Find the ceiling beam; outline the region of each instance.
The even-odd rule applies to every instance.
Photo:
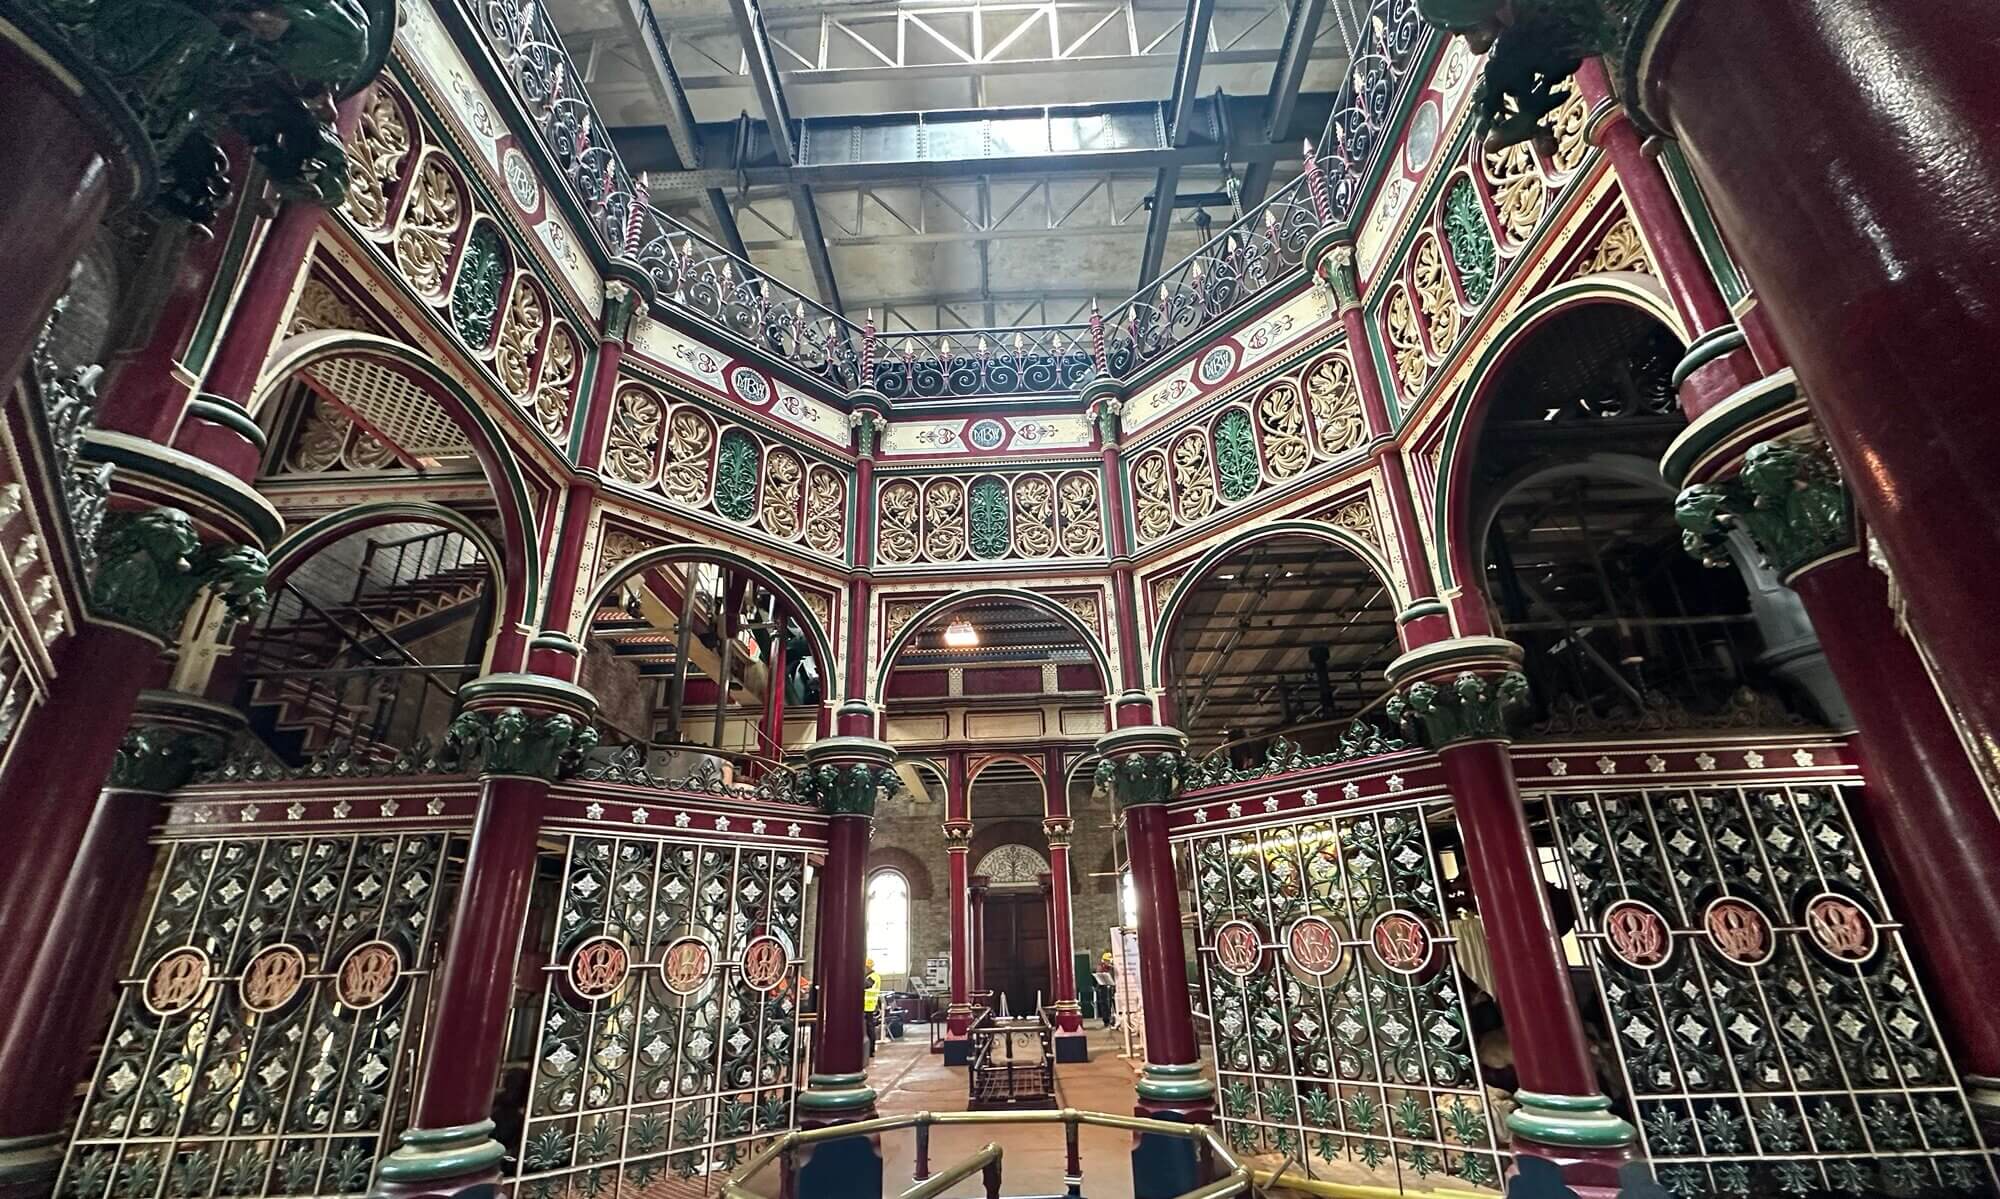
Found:
[[[781,163],[788,167],[800,162],[799,143],[782,89],[777,63],[757,0],[730,0],[730,6],[745,53],[749,56],[752,76],[767,131]],[[843,311],[833,267],[809,182],[787,179],[797,222],[797,234],[807,253],[821,304],[838,314]]]
[[[697,125],[681,81],[648,0],[625,0],[616,6],[629,43],[638,47],[645,60],[645,78],[659,105],[668,134],[681,161],[692,169],[699,169],[703,160]],[[702,206],[729,252],[747,260],[748,254],[725,193],[717,186],[702,192]]]
[[[1327,0],[1292,0],[1280,56],[1274,68],[1266,102],[1265,140],[1276,143],[1290,132],[1292,114],[1317,37]],[[1262,203],[1273,175],[1272,163],[1258,160],[1245,167],[1239,202],[1246,211]]]
[[[655,195],[693,193],[709,187],[865,184],[1007,176],[1039,177],[1157,170],[1166,165],[1214,167],[1224,156],[1236,164],[1267,159],[1282,165],[1300,160],[1302,138],[1329,119],[1333,93],[1313,92],[1300,95],[1287,139],[1277,145],[1262,139],[1262,96],[1213,96],[1194,99],[1180,142],[1166,135],[1169,101],[1119,101],[1050,106],[975,108],[808,118],[787,124],[781,138],[769,119],[702,123],[698,129],[703,168],[687,169],[666,130],[654,126],[618,127],[609,131],[626,165],[646,172]]]
[[[1178,149],[1189,144],[1195,99],[1215,8],[1215,0],[1187,0],[1172,92],[1167,103],[1168,144]],[[1162,165],[1158,173],[1139,270],[1139,287],[1159,274],[1176,206],[1174,202],[1179,182],[1179,162]]]

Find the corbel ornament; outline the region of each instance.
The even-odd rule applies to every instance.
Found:
[[[395,0],[261,0],[225,5],[186,0],[20,0],[8,8],[8,22],[19,26],[33,45],[95,92],[135,161],[128,199],[146,196],[164,174],[160,200],[173,213],[202,225],[212,221],[229,193],[228,163],[217,142],[225,131],[243,136],[283,197],[331,207],[343,202],[349,167],[335,124],[335,101],[351,96],[375,78],[386,60],[396,23]]]
[[[205,586],[224,603],[227,623],[253,617],[265,606],[269,563],[261,551],[253,547],[222,543],[202,545],[192,517],[178,509],[158,507],[144,510],[124,510],[107,513],[99,527],[94,548],[96,568],[91,585],[91,609],[99,617],[133,629],[166,645],[175,641],[195,597]]]
[[[627,342],[634,320],[645,311],[644,299],[636,288],[621,280],[612,280],[605,283],[602,323],[604,339],[622,344]]]
[[[1340,311],[1358,307],[1361,301],[1354,247],[1348,242],[1340,240],[1345,231],[1340,226],[1330,226],[1314,238],[1306,250],[1312,262],[1314,278]]]
[[[236,709],[181,693],[151,690],[140,693],[132,724],[116,752],[105,784],[106,788],[164,794],[188,784],[198,773],[215,770],[226,759],[233,737],[243,726],[243,717]]]
[[[1446,33],[1463,36],[1474,53],[1487,55],[1474,99],[1478,134],[1488,152],[1533,139],[1547,154],[1555,150],[1555,134],[1547,119],[1570,98],[1567,91],[1554,91],[1590,56],[1607,55],[1623,61],[1637,56],[1634,49],[1663,7],[1661,0],[1417,0],[1420,16]]]
[[[849,425],[854,441],[855,452],[864,457],[876,454],[881,434],[886,428],[887,422],[882,414],[871,409],[857,409],[849,413]]]
[[[1761,442],[1745,451],[1739,472],[1732,478],[1690,485],[1682,490],[1675,503],[1675,517],[1683,532],[1684,549],[1709,567],[1729,566],[1728,533],[1737,527],[1746,532],[1773,571],[1785,580],[1808,565],[1854,545],[1850,497],[1825,442],[1809,429],[1780,439]]]
[[[1066,819],[1045,819],[1042,825],[1046,840],[1050,848],[1064,848],[1069,847],[1073,830],[1073,821]]]
[[[807,752],[807,765],[800,775],[797,794],[829,816],[854,815],[873,818],[880,796],[898,792],[903,785],[893,766],[897,752],[887,743],[864,737],[836,736],[817,741]]]
[[[1383,707],[1389,721],[1414,732],[1433,750],[1468,741],[1510,739],[1510,724],[1525,704],[1529,683],[1520,668],[1522,653],[1520,646],[1500,638],[1468,637],[1418,647],[1391,663],[1385,674],[1397,690]]]
[[[1099,738],[1095,746],[1101,757],[1093,778],[1097,789],[1110,795],[1121,812],[1133,807],[1168,803],[1184,788],[1190,766],[1185,736],[1177,730],[1161,726],[1137,726],[1114,731]]]

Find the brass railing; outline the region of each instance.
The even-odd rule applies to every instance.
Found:
[[[1084,1125],[1165,1136],[1193,1142],[1197,1146],[1203,1174],[1213,1180],[1175,1199],[1229,1199],[1252,1189],[1251,1171],[1238,1162],[1211,1126],[1065,1108],[1058,1110],[918,1113],[884,1117],[783,1134],[754,1156],[721,1186],[723,1199],[769,1199],[746,1184],[775,1163],[781,1168],[779,1199],[797,1199],[797,1151],[827,1142],[912,1129],[916,1134],[915,1186],[898,1199],[929,1199],[977,1172],[984,1172],[988,1199],[999,1199],[1002,1151],[992,1143],[946,1170],[934,1173],[929,1169],[929,1133],[933,1126],[1024,1125],[1061,1124],[1065,1133],[1067,1199],[1077,1199],[1081,1192],[1082,1168],[1079,1133]]]

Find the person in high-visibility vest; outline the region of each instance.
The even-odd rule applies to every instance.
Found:
[[[864,961],[865,976],[863,1001],[864,1023],[868,1055],[871,1059],[876,1049],[878,1012],[881,992],[881,980],[872,957]]]

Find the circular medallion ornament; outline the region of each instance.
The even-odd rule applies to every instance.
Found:
[[[170,951],[155,962],[145,979],[143,998],[146,1007],[157,1016],[171,1016],[187,1010],[197,1003],[205,991],[209,976],[210,962],[205,952],[192,946],[183,946]]]
[[[733,369],[729,377],[730,384],[737,396],[745,402],[757,406],[763,406],[770,398],[770,385],[764,376],[747,366],[740,365]]]
[[[1198,377],[1203,384],[1211,385],[1219,382],[1228,377],[1235,364],[1236,358],[1234,349],[1226,344],[1220,344],[1213,347],[1205,353],[1198,364],[1197,373]]]
[[[267,1013],[281,1009],[297,996],[303,986],[307,963],[302,952],[291,944],[279,943],[262,948],[245,964],[239,984],[240,997],[244,1006],[252,1012]]]
[[[612,994],[623,984],[630,971],[629,951],[623,942],[613,936],[599,935],[580,943],[571,956],[568,968],[568,978],[571,988],[579,998],[588,1001],[600,999]]]
[[[1420,917],[1406,910],[1395,909],[1383,913],[1376,918],[1370,930],[1370,943],[1376,956],[1383,966],[1393,972],[1407,976],[1414,976],[1425,972],[1432,963],[1434,943],[1428,928]]]
[[[1728,961],[1744,967],[1760,966],[1769,961],[1775,952],[1775,939],[1769,919],[1755,905],[1739,898],[1724,896],[1710,903],[1703,916],[1704,929],[1715,951]]]
[[[1005,428],[999,421],[991,419],[982,419],[973,423],[968,432],[968,441],[975,449],[990,450],[999,447],[1005,439]]]
[[[1601,922],[1610,951],[1620,961],[1629,966],[1644,970],[1654,970],[1665,964],[1670,956],[1672,945],[1666,920],[1654,907],[1640,900],[1622,898],[1605,909]]]
[[[784,943],[774,936],[764,935],[753,939],[744,950],[741,965],[743,982],[757,992],[770,992],[785,979],[790,963],[790,954]]]
[[[1216,928],[1212,943],[1217,966],[1235,977],[1243,977],[1252,973],[1260,966],[1263,950],[1261,936],[1255,926],[1244,920],[1231,920]]]
[[[1826,891],[1812,897],[1804,907],[1806,929],[1814,944],[1829,957],[1846,964],[1861,965],[1873,959],[1880,947],[1880,937],[1875,923],[1866,910],[1852,898],[1839,892]]]
[[[714,971],[715,955],[709,944],[701,938],[690,936],[681,938],[668,946],[663,961],[663,977],[668,990],[677,995],[688,995],[700,990],[710,981]]]
[[[532,213],[540,205],[540,185],[533,168],[522,151],[510,146],[504,153],[502,161],[503,173],[510,195],[524,212]]]
[[[1322,916],[1309,915],[1296,920],[1287,931],[1285,943],[1287,957],[1293,969],[1314,979],[1321,979],[1333,973],[1341,961],[1342,948],[1334,926]]]
[[[1420,173],[1428,166],[1437,144],[1441,120],[1440,108],[1435,101],[1426,99],[1412,114],[1405,140],[1405,156],[1407,169],[1413,173]]]
[[[356,945],[343,959],[335,978],[335,997],[342,1004],[357,1011],[372,1009],[386,1000],[396,984],[402,969],[400,951],[387,941],[375,940]]]

